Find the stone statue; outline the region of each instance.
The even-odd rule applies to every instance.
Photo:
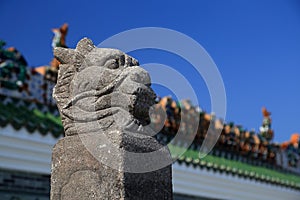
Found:
[[[77,45],[76,49],[58,48],[53,49],[55,57],[60,63],[57,83],[54,89],[53,94],[59,108],[66,137],[61,139],[54,147],[52,159],[51,190],[51,199],[154,199],[172,199],[171,158],[168,149],[160,144],[152,136],[156,133],[147,125],[150,123],[149,110],[154,103],[156,95],[150,87],[150,76],[145,70],[138,66],[138,61],[126,54],[116,49],[96,48],[90,39],[84,38]]]
[[[73,135],[78,133],[77,129],[81,129],[80,134],[91,131],[86,129],[86,122],[97,120],[102,130],[121,128],[125,126],[136,127],[136,131],[141,130],[143,126],[150,122],[149,113],[149,109],[155,102],[156,95],[150,87],[150,78],[148,73],[139,66],[137,60],[116,49],[105,49],[95,48],[90,40],[84,38],[78,44],[75,50],[60,48],[54,50],[55,57],[61,62],[57,85],[54,87],[54,97],[61,112],[62,120],[65,130],[66,135]]]

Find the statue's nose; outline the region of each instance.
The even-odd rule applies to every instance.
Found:
[[[130,74],[130,78],[131,80],[136,82],[139,83],[144,84],[148,86],[152,85],[151,84],[151,81],[150,76],[148,72],[142,68],[137,66],[132,67],[129,68],[127,68],[131,70]]]

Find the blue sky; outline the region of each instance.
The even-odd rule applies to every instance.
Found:
[[[226,122],[232,121],[243,126],[248,129],[255,128],[257,131],[262,122],[261,107],[266,106],[272,113],[273,122],[272,127],[275,131],[275,141],[281,142],[287,140],[292,133],[300,132],[300,95],[299,91],[300,81],[300,1],[294,0],[247,0],[167,1],[156,0],[148,1],[71,1],[67,2],[57,1],[29,1],[1,0],[0,5],[0,11],[1,25],[0,38],[6,41],[8,46],[15,46],[22,52],[31,66],[38,66],[48,64],[52,57],[51,41],[52,35],[51,28],[59,27],[66,21],[69,25],[69,32],[67,38],[67,45],[72,48],[84,36],[91,38],[97,44],[115,34],[129,29],[143,27],[162,27],[172,29],[184,33],[201,44],[210,55],[216,64],[223,78],[227,96],[227,111]],[[189,63],[180,57],[164,51],[150,49],[131,53],[141,64],[154,62],[168,65],[175,68],[187,78],[197,92],[200,105],[204,110],[210,112],[210,96],[202,78],[195,76]],[[157,87],[156,90],[161,96],[169,93],[170,91]]]

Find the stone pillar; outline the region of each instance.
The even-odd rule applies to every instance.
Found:
[[[53,95],[56,100],[61,115],[66,137],[59,140],[54,147],[52,157],[51,188],[51,200],[128,199],[146,200],[161,199],[172,199],[172,185],[171,158],[167,147],[163,146],[153,137],[154,133],[150,127],[149,109],[154,103],[155,95],[150,87],[150,78],[148,73],[140,67],[135,59],[116,49],[110,49],[96,48],[89,39],[84,38],[77,45],[76,49],[55,48],[54,52],[55,56],[60,62],[58,81],[54,89]]]

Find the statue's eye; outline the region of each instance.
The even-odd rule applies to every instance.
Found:
[[[111,59],[107,61],[106,62],[104,65],[104,67],[111,69],[117,69],[119,66],[119,64],[117,60],[115,59]]]

